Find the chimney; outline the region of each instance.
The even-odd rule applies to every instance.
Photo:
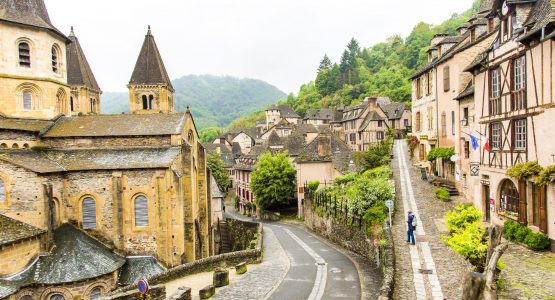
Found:
[[[325,157],[331,157],[332,155],[331,142],[331,136],[327,134],[322,134],[318,136],[318,156],[322,158]]]
[[[432,47],[436,46],[439,42],[449,35],[444,33],[438,33],[440,34],[435,34],[432,39],[431,42],[430,46]]]
[[[369,107],[376,107],[377,105],[377,97],[375,96],[370,96],[372,97],[367,97],[365,100],[368,104]]]

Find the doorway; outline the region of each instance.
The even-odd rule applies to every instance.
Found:
[[[490,222],[490,189],[489,185],[482,185],[482,194],[484,209],[484,213],[486,220],[486,222]]]

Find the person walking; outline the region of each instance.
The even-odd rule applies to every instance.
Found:
[[[407,234],[407,243],[412,243],[410,244],[415,245],[415,241],[414,230],[416,230],[417,222],[415,215],[411,211],[408,212],[407,223],[407,229],[408,227]]]

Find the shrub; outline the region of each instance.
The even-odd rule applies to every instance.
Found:
[[[540,233],[535,233],[531,232],[525,237],[524,242],[530,249],[539,250],[544,249],[548,246],[550,245],[550,241],[548,237],[544,234]]]
[[[516,241],[520,243],[524,243],[525,240],[528,235],[532,233],[532,231],[528,228],[519,224],[518,223],[518,227],[516,231],[514,236]]]
[[[420,143],[420,142],[416,136],[408,136],[407,139],[409,147],[409,150],[411,158],[414,157],[414,152],[416,148],[417,148]]]
[[[511,220],[506,220],[504,224],[503,233],[504,237],[509,240],[514,240],[515,238],[515,234],[517,229],[519,228],[520,224]]]
[[[364,214],[364,219],[366,222],[367,226],[372,226],[377,224],[381,224],[388,216],[388,209],[384,201],[380,201],[368,209],[367,208],[365,215]]]
[[[444,188],[436,188],[435,190],[435,194],[438,199],[443,200],[448,200],[450,197],[449,192]]]
[[[521,180],[525,179],[531,176],[537,175],[542,171],[542,167],[539,165],[537,161],[529,161],[531,162],[527,162],[515,165],[511,168],[507,169],[506,174],[511,177]]]
[[[470,204],[459,204],[454,211],[449,211],[445,216],[446,224],[448,229],[453,232],[465,228],[469,224],[475,223],[480,221],[483,215],[483,213]]]
[[[308,184],[308,188],[312,191],[316,191],[318,188],[320,184],[321,183],[317,180],[313,181],[309,181]]]
[[[555,165],[551,165],[551,166],[544,168],[538,175],[535,181],[537,185],[544,186],[550,184],[554,184],[555,182]]]
[[[376,168],[365,171],[363,174],[366,177],[371,178],[390,179],[392,175],[392,171],[390,167],[388,165],[384,165]]]
[[[440,158],[445,159],[449,158],[455,154],[454,146],[450,148],[435,148],[431,150],[430,151],[425,158],[429,161],[433,161]]]
[[[446,242],[448,246],[469,260],[474,266],[484,266],[488,245],[485,239],[486,235],[484,230],[479,222],[475,222],[466,225],[465,227],[456,231],[451,235],[442,237],[442,240]]]

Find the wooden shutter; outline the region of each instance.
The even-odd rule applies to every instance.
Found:
[[[539,227],[540,231],[547,234],[547,213],[546,192],[546,186],[541,186],[539,191]]]
[[[443,80],[444,92],[446,92],[450,90],[450,77],[449,67],[447,66],[443,68]]]
[[[4,182],[0,177],[0,202],[4,202],[5,200],[5,191]]]
[[[96,207],[94,199],[90,197],[87,197],[83,200],[82,205],[82,223],[83,229],[92,229],[96,228]]]
[[[148,226],[148,202],[145,196],[140,195],[135,198],[134,206],[135,212],[135,226],[138,227],[144,227]]]
[[[520,180],[518,184],[519,186],[518,190],[519,196],[519,209],[518,220],[520,224],[525,225],[527,224],[527,213],[526,204],[527,206],[526,199],[526,181],[522,180]]]

